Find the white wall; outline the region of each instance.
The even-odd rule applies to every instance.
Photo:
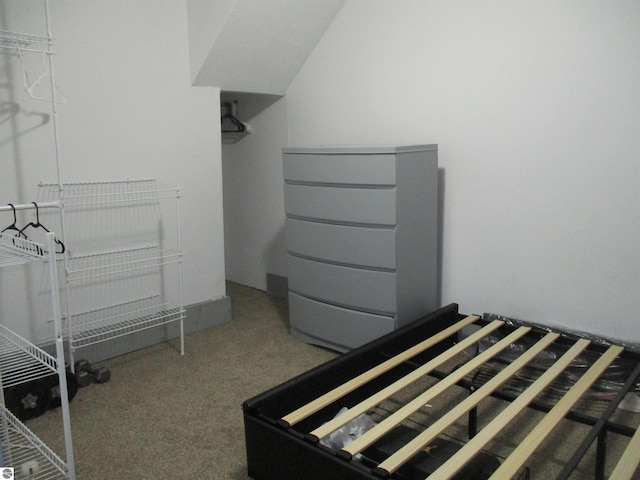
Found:
[[[134,2],[115,0],[107,2],[68,0],[49,1],[56,53],[55,70],[58,85],[69,102],[59,106],[59,131],[63,182],[75,182],[145,178],[154,177],[163,183],[178,184],[183,190],[181,201],[184,260],[184,300],[187,305],[225,296],[220,137],[219,126],[219,89],[192,87],[190,79],[186,1],[141,0]],[[49,103],[28,101],[22,92],[20,61],[15,55],[0,57],[4,74],[0,101],[18,105],[18,112],[1,125],[0,162],[0,203],[14,202],[26,203],[35,199],[39,180],[56,182],[53,149],[52,121],[39,126],[35,121],[50,109]],[[2,29],[44,34],[43,0],[2,0],[0,13]],[[38,77],[42,61],[38,58],[31,64],[33,79]]]
[[[287,91],[289,145],[352,144],[438,143],[443,182],[442,303],[459,302],[463,313],[491,312],[625,339],[640,340],[640,166],[640,3],[636,1],[575,1],[555,2],[379,0],[349,0]]]

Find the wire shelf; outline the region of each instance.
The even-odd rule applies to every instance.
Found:
[[[55,358],[18,335],[5,326],[0,323],[0,370],[2,377],[2,384],[4,388],[14,385],[50,375],[57,372],[57,362]]]
[[[43,44],[47,44],[47,45],[52,43],[52,36],[47,36],[27,33],[17,32],[5,30],[0,30],[0,42],[15,43],[19,43],[27,45],[35,43]]]
[[[46,247],[42,244],[25,239],[21,237],[8,235],[0,233],[0,267],[25,264],[31,262],[45,259],[48,253]]]
[[[32,34],[0,30],[0,48],[5,49],[12,49],[21,52],[28,52],[52,55],[53,53],[51,50],[53,43],[52,37]]]
[[[62,185],[48,184],[41,184],[41,187],[58,191],[60,197],[63,201],[64,208],[77,208],[127,203],[132,204],[156,201],[163,198],[176,198],[181,194],[178,187],[158,183],[155,179],[77,183],[66,183]]]
[[[21,422],[4,406],[0,404],[0,420],[2,424],[0,428],[0,440],[2,444],[4,465],[14,466],[16,473],[16,478],[25,478],[43,480],[65,479],[69,477],[69,470],[64,461]],[[21,475],[21,466],[29,462],[35,462],[39,472],[32,476],[25,477]]]
[[[162,300],[160,296],[154,296],[73,316],[75,324],[74,324],[71,343],[74,348],[86,346],[173,322],[186,318],[185,312],[183,308],[171,306]]]
[[[164,250],[155,244],[149,246],[97,254],[85,255],[69,259],[68,266],[68,280],[73,281],[123,273],[141,269],[157,267],[182,261],[182,252],[175,250]]]

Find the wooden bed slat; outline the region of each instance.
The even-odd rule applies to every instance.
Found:
[[[373,368],[355,377],[347,382],[315,399],[311,402],[281,418],[292,426],[328,405],[337,399],[347,394],[371,380],[395,367],[405,361],[440,342],[461,330],[466,326],[471,324],[480,318],[475,315],[469,315],[455,324],[389,359]]]
[[[366,398],[361,402],[340,415],[327,422],[310,433],[319,439],[323,438],[344,425],[361,414],[366,412],[398,391],[427,374],[457,354],[468,348],[490,333],[504,325],[504,321],[496,320],[479,330],[412,372],[376,393]]]
[[[476,406],[502,384],[518,372],[559,337],[559,333],[548,333],[542,338],[485,384],[435,422],[382,463],[378,467],[392,473],[410,458],[414,456],[460,417]]]
[[[342,449],[352,455],[360,452],[386,434],[411,415],[421,408],[428,402],[455,384],[471,372],[496,355],[505,348],[529,332],[531,327],[520,327],[483,352],[455,370],[446,377],[408,403],[361,436]],[[392,473],[412,455],[404,455],[410,450],[410,446],[415,445],[415,439],[379,465],[379,467]],[[413,454],[420,450],[419,446]]]
[[[565,416],[571,408],[624,349],[620,346],[611,346],[606,351],[580,378],[574,385],[556,404],[545,417],[515,449],[489,479],[493,480],[511,478],[540,444]]]
[[[591,343],[587,340],[580,339],[572,347],[512,402],[493,420],[475,436],[471,439],[452,457],[444,463],[434,472],[429,476],[429,480],[445,480],[452,477],[478,453],[505,427],[559,375],[563,372],[580,353]]]
[[[609,479],[610,480],[631,480],[640,462],[640,426],[634,434],[618,462]]]

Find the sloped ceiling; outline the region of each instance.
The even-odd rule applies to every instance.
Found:
[[[346,0],[215,0],[188,0],[190,61],[192,84],[198,86],[214,86],[226,91],[279,95],[284,95],[289,85]]]

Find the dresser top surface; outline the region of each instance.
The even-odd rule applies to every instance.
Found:
[[[422,144],[420,145],[363,145],[359,146],[355,145],[349,146],[324,146],[302,147],[287,147],[283,148],[283,154],[351,154],[355,155],[364,154],[390,154],[423,151],[432,151],[437,150],[437,144]]]

